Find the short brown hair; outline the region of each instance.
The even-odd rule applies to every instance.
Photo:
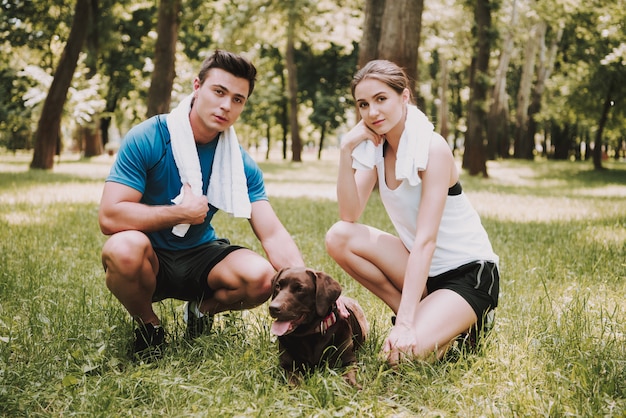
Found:
[[[198,78],[201,84],[204,82],[209,71],[214,68],[218,68],[230,73],[236,77],[248,80],[249,84],[249,89],[248,96],[250,96],[254,89],[257,71],[254,65],[246,58],[240,55],[230,52],[218,49],[210,56],[205,59],[198,74]]]

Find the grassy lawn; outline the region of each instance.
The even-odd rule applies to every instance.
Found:
[[[538,416],[626,416],[626,163],[604,163],[610,170],[594,172],[590,163],[497,161],[489,163],[490,179],[462,177],[463,187],[481,215],[501,263],[501,294],[495,329],[478,354],[463,355],[457,362],[411,363],[391,371],[379,358],[380,347],[390,326],[390,310],[344,274],[324,252],[324,232],[338,219],[334,195],[335,166],[333,158],[299,164],[279,161],[262,162],[272,203],[311,267],[327,271],[342,283],[345,293],[360,300],[374,331],[359,358],[361,391],[344,384],[339,371],[323,369],[312,374],[298,388],[288,386],[278,364],[277,343],[269,333],[270,319],[266,304],[251,311],[218,316],[214,333],[188,344],[183,338],[182,302],[170,300],[155,305],[168,331],[169,346],[164,360],[150,365],[132,363],[127,356],[134,327],[123,308],[106,290],[99,252],[105,239],[97,225],[98,200],[111,160],[105,157],[91,161],[63,158],[51,172],[29,172],[30,155],[0,155],[0,416],[60,416],[289,417]],[[262,251],[246,222],[219,215],[216,220],[216,231],[236,243]],[[378,200],[371,201],[362,221],[393,230]]]

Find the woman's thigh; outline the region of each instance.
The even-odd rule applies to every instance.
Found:
[[[419,303],[418,310],[416,329],[418,333],[418,340],[423,344],[422,348],[423,352],[428,352],[445,346],[455,337],[461,333],[466,332],[476,323],[477,318],[473,308],[460,294],[448,289],[440,289],[428,295]]]
[[[333,240],[332,233],[335,228],[345,242],[345,246],[344,251],[348,252],[371,263],[387,277],[397,288],[401,289],[403,284],[409,253],[404,245],[399,238],[391,234],[371,226],[356,223],[340,222],[331,229],[329,239]]]

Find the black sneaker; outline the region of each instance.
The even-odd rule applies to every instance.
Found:
[[[135,338],[133,350],[133,357],[138,360],[149,362],[162,358],[165,346],[165,332],[163,327],[147,323],[149,324],[141,324],[134,330]]]
[[[186,302],[184,306],[183,320],[186,324],[185,339],[192,340],[203,335],[209,334],[212,328],[214,319],[213,315],[204,315],[199,317],[191,311],[192,303]]]

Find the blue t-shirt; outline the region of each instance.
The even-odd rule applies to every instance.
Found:
[[[172,201],[180,192],[182,185],[178,169],[173,156],[165,115],[157,115],[133,127],[127,134],[122,142],[115,162],[106,181],[117,182],[133,188],[142,193],[141,203],[149,205],[173,205]],[[205,221],[198,225],[192,225],[184,237],[178,237],[171,232],[171,228],[147,234],[154,248],[173,250],[193,248],[218,238],[211,223],[212,218],[218,209],[210,205]],[[267,200],[262,172],[256,163],[244,149],[241,148],[250,201]],[[203,181],[203,193],[206,194],[211,175],[217,140],[204,145],[197,145]]]

